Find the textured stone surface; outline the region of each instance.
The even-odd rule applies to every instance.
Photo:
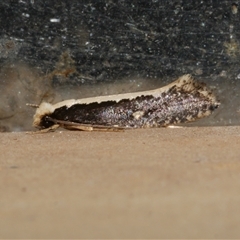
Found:
[[[223,67],[233,67],[229,58],[233,55],[239,56],[238,42],[239,36],[239,13],[232,13],[232,1],[157,1],[88,1],[69,0],[9,1],[3,0],[0,5],[2,29],[1,33],[5,54],[0,56],[2,60],[16,59],[41,68],[43,72],[54,70],[56,63],[63,53],[59,70],[69,64],[69,70],[65,75],[73,75],[71,81],[104,81],[137,75],[141,77],[153,77],[178,76],[187,72],[193,73],[207,77],[213,74],[219,74]],[[56,83],[62,78],[56,75]],[[78,77],[81,72],[82,78]]]

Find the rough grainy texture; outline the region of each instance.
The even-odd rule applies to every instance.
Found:
[[[75,132],[68,131],[45,134],[4,133],[0,134],[0,188],[1,192],[0,205],[0,238],[180,238],[240,238],[239,220],[240,212],[240,183],[239,179],[240,169],[240,127],[221,127],[219,128],[147,129],[136,130],[119,133]]]
[[[92,0],[57,0],[17,1],[1,0],[0,5],[0,21],[2,25],[2,30],[0,34],[0,43],[1,49],[0,62],[17,61],[25,62],[26,64],[40,68],[55,85],[73,84],[75,85],[85,81],[89,82],[106,81],[132,76],[153,77],[176,76],[188,72],[193,72],[197,75],[208,77],[212,74],[216,76],[223,70],[227,71],[227,75],[234,75],[239,61],[239,37],[240,33],[239,20],[239,14],[233,14],[231,7],[233,2],[229,0],[216,1],[200,0],[188,1],[178,0],[162,1],[158,0],[152,1],[138,1],[126,0],[122,1]]]

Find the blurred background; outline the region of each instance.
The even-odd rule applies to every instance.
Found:
[[[27,106],[26,103],[40,104],[43,100],[53,103],[67,99],[78,98],[151,89],[162,86],[174,80],[184,74],[191,74],[199,81],[204,82],[214,91],[221,103],[220,107],[214,114],[207,118],[187,125],[206,126],[215,125],[239,125],[240,121],[240,70],[239,66],[240,56],[240,15],[239,3],[231,1],[205,0],[173,1],[151,0],[147,1],[141,0],[80,0],[1,0],[0,7],[0,131],[17,131],[32,130],[32,120],[35,110]]]

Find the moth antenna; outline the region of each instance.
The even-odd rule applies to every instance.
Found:
[[[35,104],[26,103],[26,106],[29,106],[35,108],[39,108],[39,105]]]

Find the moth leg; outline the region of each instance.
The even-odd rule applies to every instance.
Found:
[[[54,125],[48,128],[37,130],[39,131],[31,132],[25,132],[28,134],[38,134],[50,132],[54,131],[61,126],[58,124],[54,124]]]
[[[58,125],[63,128],[70,130],[74,130],[89,131],[93,131],[93,129],[91,125],[75,123],[76,122],[71,122],[63,120],[59,120],[55,119],[49,117],[48,119],[53,122],[56,124],[54,125]]]
[[[114,131],[118,132],[120,131],[124,131],[124,128],[116,126],[108,126],[100,125],[84,124],[73,122],[66,121],[62,120],[53,119],[49,117],[49,120],[55,122],[53,123],[58,124],[62,127],[69,130],[73,130],[90,131]]]
[[[169,125],[165,127],[167,128],[176,129],[183,128],[185,127],[181,126],[173,125]]]
[[[62,127],[63,127],[70,130],[74,130],[89,131],[95,131],[112,132],[117,132],[124,131],[124,128],[116,127],[111,127],[100,125],[95,125],[79,124],[75,123],[74,125],[68,124],[63,124]]]
[[[110,127],[102,126],[94,126],[93,124],[93,131],[98,131],[113,132],[122,132],[126,129],[125,128],[114,126]]]
[[[70,130],[74,130],[87,131],[93,131],[93,127],[89,126],[84,126],[79,124],[79,125],[64,124],[60,126],[64,127],[63,128]]]

